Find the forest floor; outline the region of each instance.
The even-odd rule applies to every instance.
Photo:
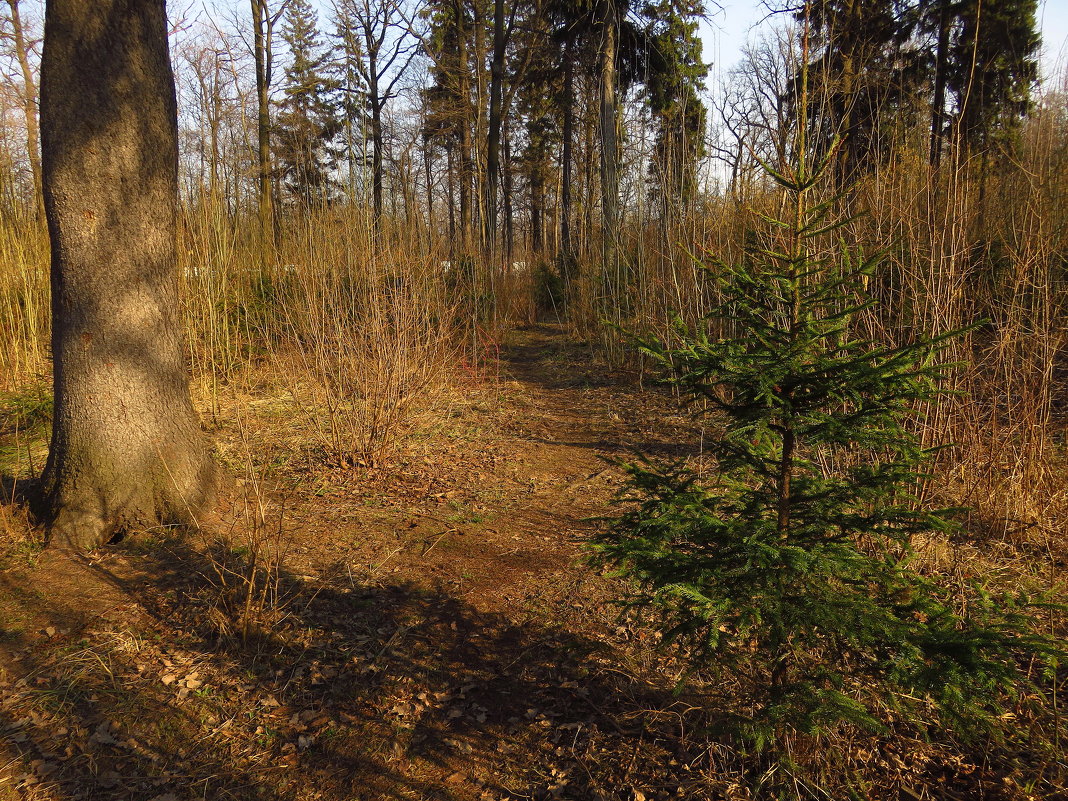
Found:
[[[0,521],[0,799],[119,799],[177,801],[196,799],[462,800],[545,799],[608,800],[750,798],[746,759],[706,734],[708,696],[673,692],[681,669],[639,625],[618,616],[619,582],[584,563],[582,541],[621,486],[622,472],[603,457],[626,457],[632,450],[667,458],[694,455],[701,431],[664,392],[640,387],[634,375],[611,372],[551,325],[515,331],[501,354],[499,375],[471,380],[445,415],[381,469],[356,471],[327,467],[304,447],[292,415],[278,399],[236,396],[224,403],[214,433],[225,462],[251,467],[233,487],[213,537],[191,532],[145,532],[79,560],[40,548],[8,476]],[[1055,789],[1023,788],[1020,775],[916,741],[870,739],[860,758],[879,763],[872,798],[1066,798]],[[252,555],[272,581],[247,582]]]

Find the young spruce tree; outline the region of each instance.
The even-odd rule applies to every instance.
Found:
[[[629,463],[628,509],[594,539],[593,560],[632,580],[628,605],[653,611],[666,643],[679,645],[695,670],[731,673],[741,694],[729,718],[729,730],[754,749],[773,748],[787,732],[819,733],[844,722],[878,732],[888,719],[929,722],[960,734],[994,728],[1003,703],[1015,701],[1024,676],[1017,666],[1020,655],[1053,656],[1053,643],[1031,634],[1023,598],[972,597],[966,619],[957,614],[955,599],[908,567],[913,535],[949,530],[948,511],[925,511],[912,495],[929,454],[907,424],[917,405],[936,399],[947,366],[937,360],[946,336],[893,347],[860,337],[855,319],[873,304],[863,291],[879,259],[859,257],[843,245],[825,257],[817,244],[834,238],[843,223],[830,221],[834,201],[810,202],[813,189],[833,158],[833,151],[814,169],[801,164],[771,175],[786,194],[784,219],[762,218],[771,232],[744,265],[706,264],[706,273],[717,286],[723,302],[694,330],[678,322],[674,345],[640,338],[640,348],[666,371],[672,383],[723,428],[710,450],[717,467],[707,479],[682,465]]]

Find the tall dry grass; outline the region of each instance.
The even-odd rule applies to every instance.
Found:
[[[1063,550],[1068,523],[1065,440],[1068,408],[1068,94],[1052,92],[1043,97],[1023,128],[1015,155],[998,159],[965,158],[960,147],[935,171],[927,163],[925,137],[913,132],[887,163],[849,188],[835,213],[856,218],[840,232],[849,248],[886,256],[868,290],[881,302],[861,323],[870,337],[887,343],[979,325],[953,341],[946,358],[960,363],[949,388],[955,393],[920,411],[918,424],[928,445],[950,445],[939,454],[937,475],[924,490],[931,500],[970,507],[965,526],[973,533]],[[771,183],[752,182],[736,197],[711,197],[697,214],[672,226],[631,215],[623,249],[630,280],[623,298],[609,296],[594,258],[579,265],[578,288],[588,296],[572,305],[572,331],[598,342],[609,360],[627,358],[615,329],[602,326],[605,319],[622,328],[671,337],[671,321],[676,315],[693,324],[717,302],[695,259],[711,265],[710,254],[731,264],[743,261],[745,245],[761,230],[757,212],[777,216],[781,195]],[[826,185],[825,198],[837,192]]]
[[[416,231],[375,238],[368,215],[347,206],[295,212],[280,220],[276,241],[263,243],[256,219],[234,219],[207,202],[188,211],[182,273],[194,376],[213,416],[220,413],[220,396],[236,388],[253,393],[275,392],[299,416],[322,458],[338,466],[377,465],[407,434],[418,417],[438,404],[457,366],[462,333],[458,327],[457,302],[450,292],[444,248]]]
[[[307,212],[281,209],[276,239],[263,242],[253,208],[234,213],[234,199],[206,197],[183,207],[179,253],[182,291],[196,391],[210,417],[223,415],[223,399],[241,386],[254,393],[272,386],[302,419],[323,458],[337,465],[379,464],[421,417],[441,404],[457,366],[493,362],[508,326],[545,314],[565,320],[573,334],[598,344],[609,362],[629,358],[619,330],[669,333],[673,314],[694,322],[717,301],[697,262],[707,251],[728,262],[740,260],[753,229],[754,212],[777,213],[778,195],[772,186],[753,179],[732,195],[705,196],[686,214],[665,215],[642,205],[627,216],[618,275],[605,275],[595,232],[579,243],[569,291],[545,285],[552,272],[520,252],[486,261],[479,252],[464,254],[415,215],[410,224],[387,219],[377,236],[366,211],[346,204]],[[890,161],[852,188],[840,213],[860,214],[844,232],[852,246],[886,252],[886,260],[870,289],[882,304],[865,322],[870,335],[891,342],[986,321],[954,344],[956,394],[923,412],[922,424],[928,443],[951,443],[927,492],[974,508],[969,525],[999,536],[1059,540],[1068,528],[1068,501],[1064,487],[1066,305],[1068,301],[1068,100],[1051,91],[1025,123],[1017,154],[1001,161],[947,157],[937,172],[928,167],[922,134],[905,137]],[[48,370],[47,239],[24,214],[0,218],[0,391],[12,393],[41,380]]]
[[[48,368],[48,343],[50,319],[48,280],[48,247],[46,235],[32,220],[0,215],[0,392],[16,392],[29,382],[38,379]]]
[[[377,466],[420,415],[440,405],[459,360],[462,336],[459,323],[459,300],[452,294],[440,251],[403,240],[376,245],[369,221],[353,226],[352,219],[325,211],[297,222],[278,251],[282,264],[276,287],[278,308],[275,334],[269,337],[271,357],[281,364],[290,365],[288,389],[330,460],[340,466]]]

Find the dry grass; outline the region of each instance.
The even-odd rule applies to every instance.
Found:
[[[333,487],[392,465],[398,485],[425,431],[447,425],[465,381],[498,378],[500,345],[508,326],[535,318],[540,279],[531,259],[492,264],[462,256],[424,230],[390,226],[376,242],[365,212],[339,207],[282,218],[277,242],[259,242],[254,218],[232,215],[222,203],[205,203],[184,209],[179,263],[196,400],[220,433],[220,456],[240,480],[219,539],[193,558],[206,600],[194,608],[218,637],[247,641],[278,627],[301,627],[287,618],[290,592],[281,580],[294,540],[279,486],[311,477]],[[887,343],[984,322],[953,344],[955,395],[919,412],[917,421],[928,444],[947,443],[924,495],[929,502],[970,507],[960,538],[918,542],[917,567],[951,588],[979,581],[989,590],[1049,590],[1063,583],[1068,504],[1065,470],[1068,223],[1068,130],[1065,100],[1050,99],[1026,125],[1020,157],[981,177],[975,163],[951,163],[935,174],[916,153],[904,152],[850,194],[848,212],[862,215],[844,231],[850,243],[888,255],[870,290],[882,303],[863,323],[865,332]],[[594,242],[585,243],[564,318],[573,335],[597,345],[611,365],[631,358],[617,331],[603,324],[667,334],[672,312],[695,321],[716,302],[691,255],[707,249],[727,261],[739,259],[755,211],[775,212],[776,193],[751,181],[743,197],[709,199],[690,219],[665,225],[631,217],[623,248],[624,288],[604,279]],[[9,220],[0,222],[0,462],[5,498],[0,504],[0,554],[32,553],[41,539],[15,498],[19,482],[40,470],[46,438],[38,389],[48,368],[47,241],[38,229]],[[952,744],[921,743],[903,735],[891,742],[842,733],[817,745],[802,738],[785,746],[810,779],[832,770],[828,786],[869,769],[895,791],[949,772],[976,770]],[[703,769],[744,798],[745,756],[699,737]],[[404,620],[383,633],[368,611],[359,620],[369,662],[391,658],[392,636],[407,631]],[[645,730],[620,736],[609,758],[626,767],[625,748],[638,755]],[[394,529],[408,524],[398,518],[381,538],[373,563],[379,568],[395,555]],[[441,557],[456,526],[416,548],[420,560]],[[449,490],[428,477],[412,495],[445,506]],[[326,608],[330,615],[349,615],[347,589],[339,585]],[[621,721],[666,723],[634,703]],[[390,719],[396,698],[369,704],[378,720]],[[1025,798],[1030,791],[1009,774],[1004,797]],[[586,685],[585,665],[568,674],[566,689]],[[75,680],[92,657],[77,653],[68,668]],[[262,735],[251,725],[242,746],[253,750]],[[482,514],[473,503],[449,514],[469,518]],[[117,668],[91,664],[100,682]],[[285,684],[268,675],[262,681],[277,694]],[[691,710],[679,716],[678,731],[695,720]],[[613,682],[602,692],[606,703],[619,696]],[[122,667],[133,682],[142,673],[131,663]],[[262,752],[279,758],[281,744],[269,744]],[[164,707],[171,694],[151,685]],[[345,670],[347,654],[329,652]],[[158,674],[171,675],[161,652]],[[568,694],[561,710],[582,703]],[[368,587],[381,578],[370,570]]]
[[[281,335],[272,339],[271,358],[293,369],[283,371],[291,378],[287,388],[329,459],[340,466],[377,466],[418,417],[439,405],[459,361],[456,301],[450,298],[440,259],[432,252],[413,252],[406,243],[375,250],[366,232],[351,228],[341,220],[308,219],[288,244],[281,307]]]
[[[0,216],[0,344],[0,392],[14,392],[47,368],[49,319],[49,302],[47,260],[48,246],[44,234],[34,226],[15,223]]]

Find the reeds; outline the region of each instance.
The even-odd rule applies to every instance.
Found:
[[[42,374],[48,367],[49,302],[47,257],[48,249],[45,233],[31,220],[0,215],[0,391],[13,392]]]

